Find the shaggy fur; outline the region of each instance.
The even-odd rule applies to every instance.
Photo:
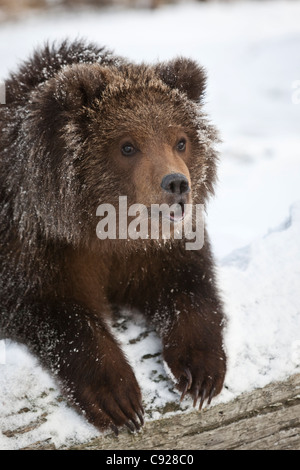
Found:
[[[188,393],[200,407],[221,391],[226,367],[226,360],[222,344],[223,313],[215,282],[214,265],[208,239],[200,251],[185,251],[184,240],[172,240],[168,243],[152,240],[99,240],[96,235],[96,208],[102,203],[118,204],[118,196],[128,195],[128,204],[139,203],[146,205],[179,202],[179,196],[162,190],[161,183],[164,176],[175,173],[183,174],[192,191],[180,195],[180,202],[205,203],[213,188],[216,172],[216,156],[213,145],[217,138],[215,130],[209,123],[202,110],[205,76],[204,70],[191,60],[181,58],[152,66],[132,64],[95,45],[77,42],[45,47],[26,62],[6,82],[6,105],[0,108],[0,235],[1,239],[0,308],[0,334],[26,344],[57,377],[66,396],[100,429],[125,425],[134,431],[143,424],[142,396],[136,378],[107,323],[113,309],[127,307],[140,310],[154,323],[162,339],[164,358],[176,379],[183,398]],[[135,155],[127,157],[121,153],[122,145],[129,142],[135,148]],[[178,144],[184,138],[186,149],[178,151]]]

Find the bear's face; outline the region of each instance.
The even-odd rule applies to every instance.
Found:
[[[166,129],[162,129],[154,134],[148,131],[146,135],[129,132],[117,141],[113,147],[111,157],[117,162],[116,167],[123,171],[123,174],[130,174],[129,178],[130,184],[124,189],[127,195],[133,203],[140,203],[149,207],[153,204],[161,204],[165,203],[169,205],[176,203],[188,204],[192,202],[191,179],[189,168],[192,157],[192,144],[188,135],[183,128],[175,126]]]
[[[215,172],[215,153],[212,146],[216,137],[214,128],[209,124],[202,112],[200,103],[204,90],[204,72],[194,62],[182,59],[151,67],[142,65],[123,64],[115,67],[96,64],[79,64],[67,67],[45,84],[43,90],[38,92],[39,119],[44,121],[45,131],[51,134],[53,158],[59,191],[55,194],[55,180],[52,186],[52,191],[56,198],[64,198],[72,214],[75,231],[80,232],[84,227],[95,236],[96,210],[100,204],[109,203],[118,208],[119,196],[127,196],[128,204],[142,204],[148,208],[153,204],[171,204],[204,203],[208,192],[212,190]],[[62,178],[67,181],[66,189],[61,182]]]
[[[132,89],[123,95],[125,96],[100,102],[98,107],[91,114],[90,128],[92,129],[91,137],[95,143],[92,151],[99,156],[99,167],[106,167],[115,182],[115,189],[118,196],[127,196],[129,204],[139,203],[149,207],[154,204],[192,203],[192,188],[190,170],[195,154],[200,149],[195,148],[196,132],[192,128],[191,123],[184,124],[180,107],[174,108],[173,104],[168,102],[160,91],[153,89]],[[102,198],[109,201],[111,194],[103,194],[99,187],[98,201],[102,203]]]

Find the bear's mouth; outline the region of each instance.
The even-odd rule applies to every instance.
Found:
[[[176,223],[181,222],[185,217],[185,210],[184,203],[182,202],[180,202],[176,204],[176,208],[174,211],[170,211],[170,215],[169,218],[171,222]]]
[[[189,212],[188,207],[186,207],[184,201],[179,201],[181,202],[175,203],[170,205],[166,203],[154,204],[147,208],[149,218],[152,219],[158,223],[162,219],[171,222],[172,224],[176,224],[181,222],[185,219]]]

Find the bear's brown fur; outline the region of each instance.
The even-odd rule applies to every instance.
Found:
[[[141,392],[133,372],[106,322],[114,308],[130,307],[142,311],[155,325],[162,339],[164,359],[175,377],[182,397],[188,394],[201,406],[221,391],[225,375],[226,361],[222,343],[223,313],[215,282],[214,264],[207,236],[202,250],[185,250],[184,240],[171,239],[167,244],[157,240],[99,240],[96,235],[97,221],[96,210],[100,203],[109,203],[118,208],[118,196],[127,195],[129,204],[193,203],[204,204],[213,189],[216,171],[216,156],[213,145],[217,136],[202,110],[205,76],[204,70],[191,60],[180,58],[170,62],[153,65],[135,65],[91,44],[66,41],[59,45],[47,46],[22,65],[6,82],[6,105],[0,108],[0,234],[1,238],[0,317],[1,335],[26,344],[58,378],[67,397],[100,429],[125,425],[134,431],[144,423]],[[180,187],[171,179],[178,174]]]

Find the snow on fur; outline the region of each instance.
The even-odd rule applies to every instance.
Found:
[[[38,44],[47,39],[58,39],[79,34],[115,50],[119,54],[138,60],[168,59],[179,54],[191,56],[206,66],[209,76],[207,100],[213,120],[221,130],[222,139],[219,182],[215,199],[210,205],[208,222],[215,250],[219,258],[218,275],[228,319],[225,341],[229,360],[225,388],[215,403],[230,400],[239,394],[300,371],[300,307],[299,300],[300,264],[300,201],[299,182],[299,106],[291,104],[292,82],[300,78],[295,58],[299,50],[300,38],[299,23],[300,5],[292,1],[278,2],[241,2],[237,4],[194,4],[166,7],[153,13],[112,11],[100,14],[87,10],[78,15],[42,16],[13,24],[1,25],[0,47],[0,79]],[[18,449],[40,440],[49,439],[58,447],[75,441],[84,442],[99,433],[61,400],[54,381],[39,365],[37,360],[27,352],[26,348],[7,341],[5,345],[5,364],[0,364],[0,449]],[[146,331],[143,318],[137,315],[127,322],[124,316],[116,319],[117,334],[142,386],[147,420],[156,418],[169,408],[169,402],[179,401],[161,359],[161,345],[154,331]],[[25,433],[10,434],[11,430],[24,427],[37,420],[40,426]],[[187,400],[181,405],[184,410],[191,405]]]

